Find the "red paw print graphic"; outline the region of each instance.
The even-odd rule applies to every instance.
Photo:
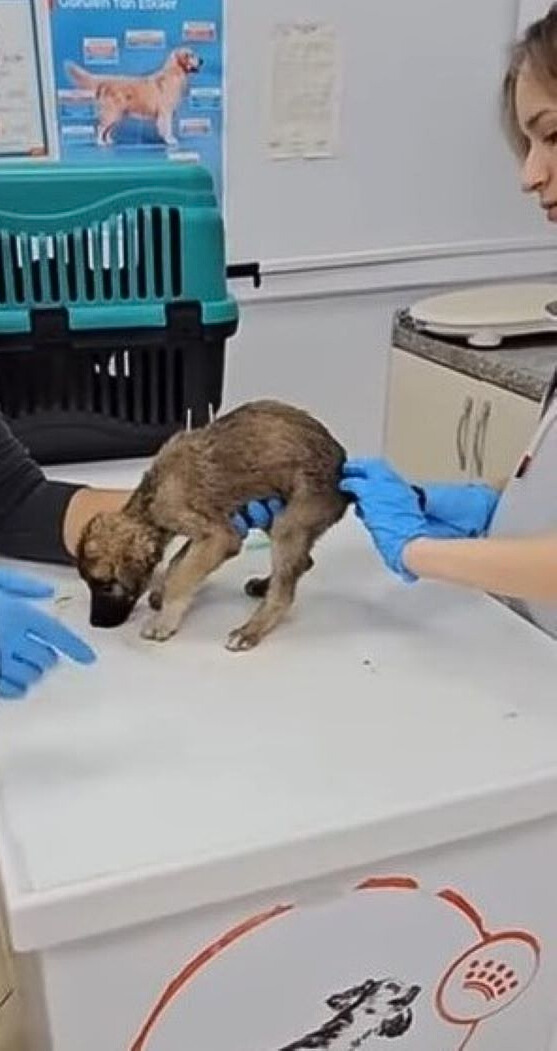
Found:
[[[504,962],[499,962],[491,960],[482,962],[474,952],[475,957],[471,962],[462,984],[463,989],[478,992],[488,1003],[509,996],[515,990],[519,989],[520,983],[515,970]]]
[[[523,993],[533,979],[538,969],[539,953],[536,941],[527,934],[520,932],[504,932],[494,935],[488,935],[486,940],[470,949],[452,965],[443,978],[439,987],[437,999],[440,1012],[447,1020],[457,1024],[473,1024],[484,1020],[507,1007]]]

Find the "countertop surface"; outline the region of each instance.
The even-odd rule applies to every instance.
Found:
[[[414,323],[407,310],[395,315],[392,337],[393,345],[417,355],[538,402],[557,367],[557,335],[540,335],[508,339],[497,348],[481,349],[469,346],[465,340],[450,336],[433,335]]]
[[[363,530],[351,514],[318,545],[315,568],[303,580],[291,617],[252,653],[230,654],[223,646],[228,630],[246,618],[252,604],[242,591],[245,578],[266,567],[268,551],[249,546],[206,584],[178,637],[165,644],[147,643],[138,637],[143,608],[120,630],[101,632],[89,628],[87,591],[72,570],[51,567],[41,572],[58,585],[58,615],[93,642],[99,663],[85,670],[66,663],[23,703],[0,706],[0,863],[15,948],[36,948],[272,887],[322,876],[557,812],[557,648],[555,642],[489,598],[438,584],[402,584],[378,563]],[[138,465],[93,466],[50,474],[118,486],[136,482]]]

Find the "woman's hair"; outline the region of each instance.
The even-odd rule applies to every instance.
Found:
[[[520,40],[514,44],[503,83],[502,102],[503,119],[508,137],[513,147],[519,155],[524,156],[528,150],[528,143],[520,128],[516,110],[516,87],[519,73],[526,63],[535,77],[557,95],[557,3],[553,3],[545,16],[528,27]]]

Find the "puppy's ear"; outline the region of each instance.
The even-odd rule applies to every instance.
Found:
[[[89,558],[93,559],[99,557],[101,554],[101,548],[97,540],[92,538],[88,538],[86,534],[82,534],[80,541],[81,549]]]
[[[75,556],[75,560],[78,568],[83,568],[89,563],[99,557],[101,550],[98,542],[90,537],[90,531],[88,526],[86,526],[77,540]]]
[[[124,562],[127,555],[131,554],[131,556],[134,561],[147,566],[159,561],[162,556],[164,547],[158,534],[150,530],[146,529],[135,533],[132,537],[127,551],[124,555]]]

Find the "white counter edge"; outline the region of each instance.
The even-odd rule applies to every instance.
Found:
[[[329,877],[444,846],[557,815],[557,768],[539,771],[509,787],[489,793],[484,790],[437,808],[386,816],[382,821],[285,844],[275,848],[248,849],[235,855],[212,858],[187,867],[182,863],[157,870],[146,869],[45,891],[22,890],[14,870],[4,861],[9,853],[0,839],[0,850],[12,942],[17,953],[41,950],[264,892],[270,892],[275,902],[284,901],[284,888],[310,880]]]

